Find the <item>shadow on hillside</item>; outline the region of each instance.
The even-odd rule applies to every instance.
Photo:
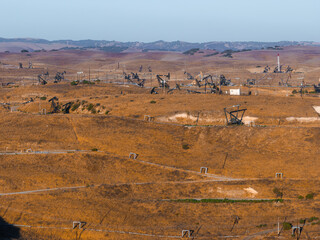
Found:
[[[19,228],[12,225],[8,223],[2,218],[0,216],[0,240],[7,240],[16,239],[20,238],[20,230]]]

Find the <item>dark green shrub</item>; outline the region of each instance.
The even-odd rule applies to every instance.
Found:
[[[83,84],[90,84],[88,85],[92,84],[96,84],[95,83],[87,80],[83,80],[82,83]]]
[[[72,81],[70,84],[73,86],[78,85],[80,83],[77,81]]]
[[[188,144],[183,144],[182,147],[185,151],[186,150],[190,148]]]
[[[283,225],[283,229],[286,230],[291,230],[292,226],[292,224],[288,222],[284,222]]]
[[[108,110],[104,113],[107,115],[108,115],[110,111]]]
[[[308,194],[307,194],[305,198],[308,200],[310,200],[314,199],[315,193],[310,193]]]
[[[44,100],[48,99],[44,96],[39,98],[41,99],[39,100]]]
[[[73,111],[74,111],[79,108],[80,104],[81,103],[77,103],[73,104],[73,105],[71,109]]]
[[[259,228],[266,227],[267,227],[267,224],[261,224],[255,227]]]
[[[153,100],[149,102],[152,104],[155,104],[157,102]]]
[[[314,217],[314,216],[306,220],[309,222],[311,222],[319,220],[319,218],[317,217]]]
[[[91,110],[95,107],[94,106],[91,102],[87,107],[88,112],[89,111],[93,111]]]
[[[91,151],[98,151],[98,149],[96,148],[92,148]]]
[[[298,198],[299,199],[301,200],[305,198],[301,195],[299,195]]]
[[[195,48],[191,49],[187,51],[183,52],[183,54],[188,55],[193,55],[200,50],[198,49],[200,48]]]

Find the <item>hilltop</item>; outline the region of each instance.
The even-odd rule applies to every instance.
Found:
[[[200,43],[195,43],[180,41],[176,41],[168,42],[160,40],[158,41],[146,43],[142,42],[122,42],[118,41],[96,40],[58,40],[51,41],[43,39],[23,38],[0,38],[0,52],[10,51],[11,52],[20,52],[21,50],[34,51],[42,50],[75,49],[95,49],[110,52],[136,52],[159,51],[168,51],[183,52],[194,48],[215,50],[219,51],[232,50],[236,51],[248,49],[252,50],[273,48],[289,46],[319,46],[320,43],[304,41],[291,41],[269,42],[263,42],[249,41],[251,42],[239,41],[232,42],[224,41],[215,41]]]

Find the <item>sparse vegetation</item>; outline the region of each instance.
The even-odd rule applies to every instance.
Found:
[[[211,54],[204,55],[204,57],[209,57],[214,56],[219,54],[219,52],[215,52]]]
[[[189,144],[183,144],[182,147],[185,151],[186,150],[190,148]]]
[[[180,235],[182,229],[192,229],[199,234],[191,237],[214,239],[219,237],[239,235],[241,239],[253,234],[276,229],[283,221],[302,226],[306,219],[306,227],[311,240],[317,236],[313,230],[320,226],[317,209],[319,166],[318,156],[319,142],[319,121],[301,122],[297,118],[318,118],[314,106],[319,106],[318,96],[286,97],[292,90],[301,88],[279,85],[278,81],[289,74],[272,74],[276,61],[276,52],[256,51],[249,53],[231,53],[236,60],[229,60],[219,56],[204,59],[203,55],[214,52],[206,49],[203,54],[196,53],[192,56],[177,53],[161,52],[108,54],[93,50],[69,49],[53,53],[32,53],[32,59],[23,54],[1,54],[0,58],[3,84],[0,111],[2,117],[0,182],[3,188],[1,194],[10,193],[9,197],[2,197],[2,214],[9,224],[29,224],[33,226],[65,227],[71,229],[73,220],[88,221],[92,228],[160,235]],[[144,236],[93,231],[83,232],[84,228],[65,231],[50,229],[21,228],[21,239],[29,239],[25,234],[37,239],[51,239],[47,234],[52,234],[52,239],[114,239],[149,238]],[[292,47],[286,51],[283,72],[289,63],[295,68],[303,69],[308,77],[306,89],[309,93],[313,83],[318,83],[315,54],[306,55],[302,45],[297,51]],[[245,126],[226,126],[224,122],[224,108],[238,103],[247,110],[244,116]],[[170,90],[180,84],[181,90],[176,89],[164,94],[155,75],[171,73]],[[129,79],[123,79],[123,70],[128,74],[137,73],[145,82],[144,88],[129,83]],[[184,69],[193,77],[207,76],[207,94],[204,94],[204,80],[200,82],[201,88],[194,84],[194,79],[187,79]],[[252,96],[229,96],[224,91],[240,87],[243,94],[252,91]],[[47,66],[50,73],[47,85],[37,85],[37,74],[45,74]],[[53,83],[55,72],[68,70],[65,81],[58,84]],[[219,74],[225,74],[236,86],[219,86]],[[50,188],[49,192],[19,196],[18,192]],[[90,65],[90,79],[94,84],[75,82],[78,86],[71,85],[72,79],[87,79]],[[297,86],[300,82],[294,68],[292,78],[287,82],[292,86]],[[257,86],[242,85],[256,75]],[[271,238],[276,236],[276,232],[271,232],[255,238]],[[209,92],[214,83],[223,94]],[[282,231],[282,238],[290,238],[291,230]],[[54,96],[59,110],[55,112],[51,100]],[[284,179],[275,178],[275,173],[284,172]],[[298,58],[291,59],[296,54],[303,54],[303,61]],[[187,89],[198,90],[201,94],[188,93]],[[268,74],[263,73],[268,62],[270,69]],[[94,80],[99,76],[104,80],[99,84]],[[140,154],[136,160],[133,155],[128,158],[129,153]],[[33,69],[28,69],[28,61],[33,62]],[[33,153],[25,154],[27,148],[32,148]],[[202,166],[208,168],[208,172],[199,170]],[[153,86],[158,94],[150,94]],[[205,224],[210,218],[215,224]],[[90,184],[94,184],[92,189],[84,188]],[[84,71],[80,78],[76,71]],[[53,151],[54,155],[40,152]],[[46,108],[48,116],[41,110]],[[8,88],[15,85],[21,88]],[[148,71],[149,64],[153,71]]]
[[[188,55],[193,55],[200,50],[198,49],[200,48],[195,48],[191,49],[187,51],[183,52],[183,54]]]
[[[283,193],[280,189],[275,187],[273,190],[273,192],[276,196],[278,198],[282,198],[283,197]]]
[[[76,103],[74,103],[71,108],[72,112],[73,111],[77,110],[80,106],[80,103],[78,102]]]
[[[286,230],[291,230],[292,226],[292,223],[288,222],[284,222],[283,225],[283,229]]]
[[[80,83],[84,84],[88,84],[91,85],[95,84],[95,82],[86,80],[84,80]]]
[[[255,203],[272,202],[283,202],[283,199],[271,199],[265,200],[247,199],[240,199],[238,200],[230,199],[224,198],[226,199],[184,199],[170,200],[174,202],[189,203]]]
[[[267,224],[261,224],[255,227],[259,228],[267,227]]]
[[[230,53],[225,53],[227,54],[223,54],[222,57],[233,58],[232,54]]]
[[[312,217],[307,219],[307,220],[309,223],[315,221],[319,220],[319,218],[314,216]]]
[[[72,81],[70,84],[73,86],[75,86],[79,84],[79,81]]]
[[[99,49],[106,52],[119,53],[125,51],[127,48],[128,50],[128,47],[124,47],[112,46],[106,46],[99,48]]]
[[[87,110],[89,111],[93,111],[91,110],[95,107],[94,106],[91,102],[89,105],[88,103]]]
[[[304,197],[308,200],[313,200],[315,195],[315,193],[309,193]]]

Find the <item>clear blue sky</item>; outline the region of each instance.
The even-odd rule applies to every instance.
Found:
[[[10,38],[21,37],[43,38],[48,40],[69,39],[77,40],[84,39],[128,41],[142,41],[147,42],[159,40],[173,41],[177,40],[195,42],[218,41],[268,41],[295,40],[320,41],[320,0],[176,0],[26,0],[0,0],[0,37]]]

